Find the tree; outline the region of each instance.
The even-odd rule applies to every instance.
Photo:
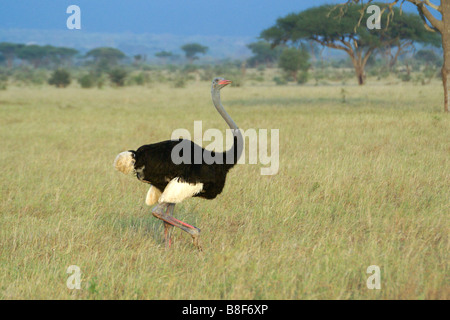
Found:
[[[70,66],[72,62],[72,59],[79,53],[78,50],[72,48],[64,47],[53,47],[50,53],[54,63],[59,66],[62,65]]]
[[[86,53],[86,57],[92,57],[99,71],[105,70],[109,70],[113,66],[117,65],[119,61],[127,56],[121,51],[117,49],[109,47],[101,47],[93,49]]]
[[[186,58],[189,60],[189,64],[193,62],[193,60],[198,59],[197,54],[204,54],[208,51],[208,47],[200,45],[201,44],[195,43],[190,43],[182,46],[181,48],[185,53]]]
[[[390,20],[387,26],[379,31],[382,44],[385,49],[385,53],[388,58],[388,68],[392,69],[401,55],[413,48],[415,43],[420,43],[424,45],[432,45],[438,47],[441,41],[441,40],[438,34],[431,32],[425,28],[419,15],[412,13],[401,12],[399,8],[396,7],[392,9],[393,16]],[[385,4],[374,3],[382,7],[386,7]],[[383,22],[387,24],[387,14]],[[392,49],[396,52],[394,54]]]
[[[428,49],[422,49],[418,51],[417,51],[415,55],[414,54],[415,59],[425,63],[426,65],[430,64],[436,66],[441,62],[439,55],[432,50]]]
[[[155,56],[159,58],[164,58],[171,57],[173,55],[172,52],[166,51],[161,51],[156,53],[155,52]]]
[[[172,52],[166,51],[162,51],[155,53],[155,56],[161,59],[164,64],[166,63],[167,58],[169,58],[173,57],[173,56]]]
[[[133,56],[133,65],[138,66],[142,64],[146,59],[146,55],[138,54]]]
[[[406,47],[415,42],[431,43],[429,39],[430,34],[421,25],[419,16],[407,14],[394,18],[382,15],[382,24],[386,24],[388,17],[392,20],[389,28],[382,30],[369,30],[365,24],[357,24],[363,17],[368,18],[368,14],[363,10],[364,6],[357,4],[349,4],[345,6],[327,5],[312,8],[296,14],[291,14],[283,18],[278,19],[275,26],[265,30],[261,33],[261,37],[272,42],[273,46],[289,42],[297,44],[304,40],[312,40],[324,46],[344,51],[350,56],[359,84],[364,84],[365,80],[364,70],[368,60],[375,51],[382,47],[392,48],[397,46],[397,54],[393,58],[393,63]],[[386,5],[378,4],[385,7]]]
[[[59,88],[64,88],[68,86],[71,82],[71,79],[70,74],[67,70],[61,69],[56,69],[52,74],[48,82],[50,85],[54,85]]]
[[[368,59],[373,52],[380,46],[380,42],[377,36],[373,34],[365,27],[359,26],[355,31],[355,21],[359,20],[361,5],[348,5],[348,9],[342,14],[336,10],[334,5],[322,5],[324,6],[310,8],[297,14],[290,14],[283,18],[278,19],[275,26],[265,30],[261,33],[261,37],[272,42],[273,46],[289,42],[297,44],[303,40],[313,40],[324,46],[345,51],[351,58],[359,84],[364,84],[365,78],[364,69]]]
[[[38,68],[40,65],[44,57],[47,55],[48,51],[46,48],[38,45],[28,45],[20,48],[17,52],[17,56],[21,59],[25,60],[32,64],[34,68]]]
[[[441,38],[444,55],[444,62],[441,70],[444,90],[444,111],[449,113],[449,107],[450,75],[450,1],[446,0],[441,0],[439,5],[432,3],[431,0],[405,0],[415,5],[417,8],[425,26],[428,30],[437,32],[441,34]],[[396,5],[405,1],[395,0],[390,0],[389,8],[391,9]],[[347,0],[347,5],[354,3],[358,3],[363,1],[357,0]],[[365,7],[371,4],[372,0],[368,0],[365,4]],[[436,16],[441,15],[441,20]]]
[[[3,43],[0,43],[0,51],[6,60],[7,62],[8,67],[12,67],[15,56],[16,57],[18,50],[24,46],[23,44],[18,44],[5,42],[1,42]]]
[[[277,62],[277,61],[280,56],[283,49],[282,47],[278,47],[273,49],[272,48],[270,43],[265,41],[260,41],[248,44],[247,47],[253,52],[253,56],[247,60],[250,66],[257,66],[258,64],[262,64],[271,65]]]
[[[292,76],[295,82],[299,81],[298,80],[298,71],[307,72],[310,65],[308,64],[309,54],[304,50],[298,50],[294,48],[285,48],[281,54],[279,58],[279,67],[283,69],[287,73]]]

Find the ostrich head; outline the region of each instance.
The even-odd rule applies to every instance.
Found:
[[[218,78],[214,78],[212,82],[212,91],[218,91],[220,90],[227,85],[231,83],[231,81],[226,79],[217,77]]]
[[[128,174],[134,171],[135,169],[134,167],[135,161],[133,153],[129,151],[125,151],[123,152],[122,152],[118,155],[117,156],[114,161],[114,167],[119,171],[125,174]]]

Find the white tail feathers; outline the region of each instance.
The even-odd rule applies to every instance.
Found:
[[[151,186],[148,192],[146,197],[146,201],[145,201],[148,206],[150,206],[158,202],[158,198],[159,199],[161,195],[161,191],[154,186]]]

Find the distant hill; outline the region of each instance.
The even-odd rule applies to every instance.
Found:
[[[183,36],[168,34],[152,34],[146,33],[142,34],[126,33],[94,33],[81,30],[48,30],[26,29],[0,29],[0,42],[4,41],[9,42],[30,44],[62,46],[71,47],[76,49],[83,53],[88,51],[96,47],[107,46],[116,48],[121,50],[129,56],[140,54],[147,55],[148,60],[155,59],[154,54],[159,51],[171,51],[175,54],[183,54],[180,48],[183,44],[191,42],[196,42],[209,47],[208,54],[201,59],[211,60],[227,58],[234,59],[244,59],[251,56],[251,52],[245,45],[257,40],[251,37],[225,36]]]

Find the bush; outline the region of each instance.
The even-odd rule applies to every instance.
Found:
[[[231,86],[234,87],[240,87],[244,85],[244,79],[243,77],[239,75],[236,75],[231,77],[232,81]]]
[[[398,76],[398,78],[405,82],[407,82],[411,80],[412,78],[410,74],[408,73],[400,73]]]
[[[86,74],[84,75],[78,79],[78,81],[82,88],[92,88],[95,84],[96,81],[95,80],[94,76],[91,74]]]
[[[57,69],[52,73],[50,78],[48,81],[49,85],[54,85],[59,88],[64,88],[68,86],[71,82],[71,79],[70,74],[67,70],[63,69]]]
[[[299,73],[297,79],[297,83],[300,84],[305,84],[308,80],[308,73],[305,71],[303,71]]]
[[[184,88],[186,85],[186,81],[184,77],[180,76],[177,76],[173,84],[175,88]]]
[[[127,76],[127,72],[125,69],[118,67],[119,68],[115,68],[108,72],[108,73],[110,80],[114,85],[119,86],[124,86],[126,77]]]
[[[274,77],[273,80],[276,84],[277,85],[286,85],[287,83],[286,79],[285,79],[281,77]]]
[[[182,70],[183,73],[192,73],[197,71],[198,69],[198,67],[196,65],[192,64],[187,64],[187,66],[186,64]]]
[[[131,76],[128,83],[132,85],[144,85],[150,82],[150,78],[149,74],[144,72],[141,72],[137,74],[132,76]]]
[[[7,89],[8,77],[7,73],[2,71],[1,69],[0,71],[0,90],[5,90]]]
[[[200,74],[200,79],[203,81],[210,81],[214,78],[215,74],[215,73],[214,69],[210,66],[208,66],[204,68]]]
[[[298,81],[298,72],[306,73],[310,66],[309,61],[308,63],[309,58],[309,54],[304,50],[300,50],[293,48],[285,48],[281,54],[279,58],[278,64],[281,69],[286,73],[293,77],[294,79]]]
[[[39,85],[43,84],[48,81],[47,80],[47,71],[40,69],[35,69],[28,66],[23,66],[25,67],[20,67],[15,70],[14,71],[13,76],[12,76],[15,81],[20,82],[26,84],[32,84]]]

